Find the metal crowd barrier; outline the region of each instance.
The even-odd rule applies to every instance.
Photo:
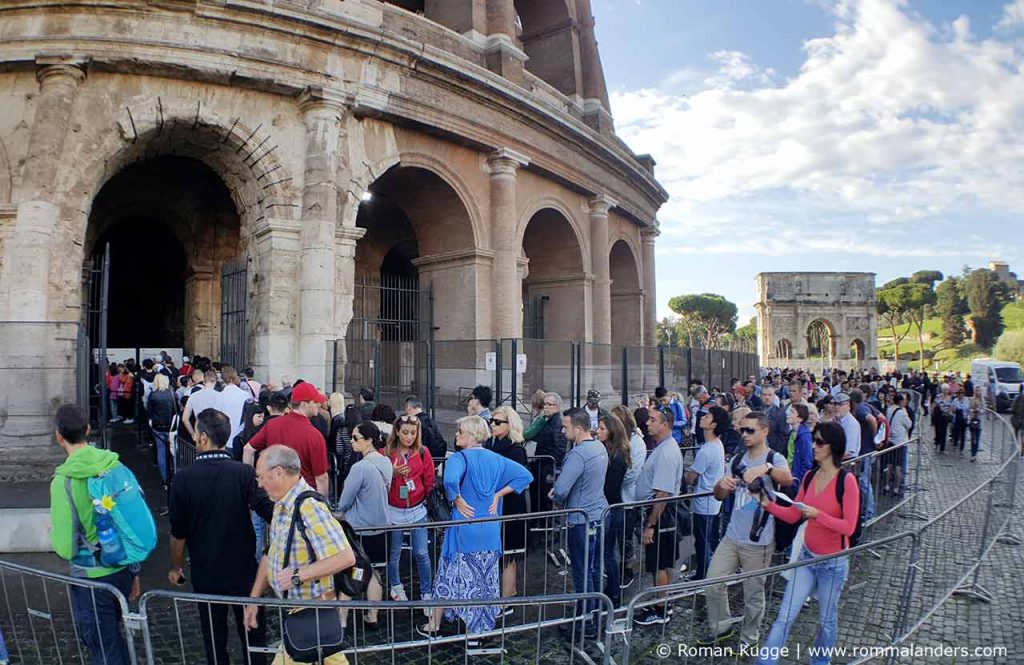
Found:
[[[46,572],[0,560],[0,587],[3,597],[4,621],[0,623],[12,663],[107,662],[109,653],[111,662],[136,662],[133,628],[125,595],[112,585],[74,577]]]

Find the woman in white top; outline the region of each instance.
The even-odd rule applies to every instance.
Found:
[[[888,409],[886,416],[889,422],[891,447],[896,448],[885,455],[885,468],[884,473],[885,483],[883,489],[884,493],[893,492],[897,497],[902,495],[903,476],[907,457],[907,446],[900,446],[910,440],[910,431],[914,427],[907,408],[908,395],[902,391],[897,391],[893,398],[893,404]]]

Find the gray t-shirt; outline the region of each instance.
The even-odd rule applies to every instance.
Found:
[[[635,496],[637,501],[646,501],[652,499],[657,491],[665,492],[673,496],[677,495],[680,491],[683,474],[683,460],[678,442],[670,436],[657,445],[645,462],[637,478],[635,488]]]
[[[725,536],[738,544],[763,546],[774,543],[774,517],[769,515],[759,540],[755,542],[750,540],[750,533],[755,515],[761,512],[758,501],[743,484],[734,491],[734,503],[732,515]],[[746,451],[738,464],[740,475],[749,468],[765,464],[770,454],[773,467],[788,468],[788,463],[783,455],[770,450],[754,458],[750,457]],[[765,488],[770,492],[776,489],[770,475],[766,474],[763,478]],[[731,462],[728,473],[732,473]]]
[[[698,450],[693,464],[690,471],[699,474],[694,491],[699,493],[710,492],[725,473],[725,467],[724,448],[721,440],[716,438],[703,444]],[[718,515],[722,502],[711,496],[692,500],[692,509],[695,514],[704,515]]]
[[[357,462],[352,466],[346,478],[338,506],[344,517],[353,527],[385,526],[390,524],[387,495],[392,480],[393,470],[391,462],[378,452],[374,451]],[[366,535],[373,535],[380,532],[360,532]]]
[[[861,426],[852,412],[837,420],[844,432],[846,441],[846,447],[845,452],[848,457],[856,457],[860,455],[861,441]]]

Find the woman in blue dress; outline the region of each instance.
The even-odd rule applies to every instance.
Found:
[[[524,467],[481,446],[491,435],[487,422],[479,416],[467,416],[458,421],[455,442],[459,451],[447,459],[444,472],[444,484],[449,501],[453,503],[452,520],[465,520],[501,515],[503,497],[512,493],[522,493],[533,480],[532,474]],[[501,522],[486,522],[447,527],[435,580],[434,599],[451,600],[498,599],[502,551]],[[446,621],[463,620],[470,635],[493,630],[500,610],[497,604],[492,606],[457,607],[453,608],[436,607],[428,623],[418,629],[423,636],[432,637],[437,635],[443,617]]]

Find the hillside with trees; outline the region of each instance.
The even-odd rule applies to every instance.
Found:
[[[973,270],[966,266],[960,275],[943,276],[939,271],[922,271],[890,281],[877,289],[879,320],[879,355],[882,360],[907,362],[911,368],[945,371],[966,371],[972,358],[991,356],[1024,363],[1024,301],[1014,300],[1009,288],[990,270],[983,268]]]

